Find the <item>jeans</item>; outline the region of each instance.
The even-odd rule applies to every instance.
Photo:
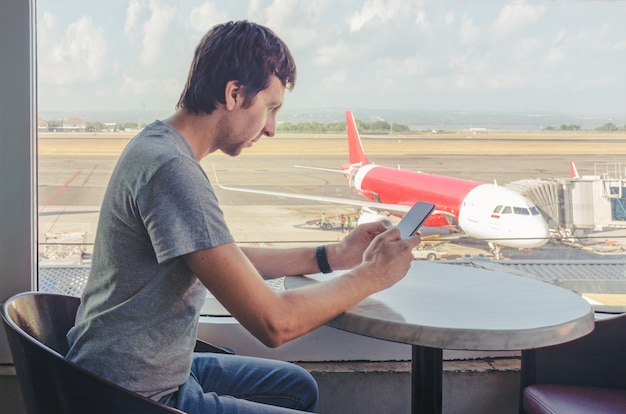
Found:
[[[180,387],[178,391],[161,398],[160,402],[190,414],[235,414],[296,413],[296,410],[314,412],[317,404],[318,390],[315,380],[306,370],[294,364],[281,361],[234,355],[205,353],[195,353],[188,381]]]

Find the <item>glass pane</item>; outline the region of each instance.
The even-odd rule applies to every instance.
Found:
[[[422,231],[425,246],[444,252],[447,261],[480,257],[525,260],[624,260],[626,199],[624,192],[626,168],[626,66],[623,28],[626,2],[524,3],[479,2],[468,8],[461,2],[389,2],[385,8],[372,7],[373,2],[207,2],[192,0],[181,2],[97,2],[42,0],[38,2],[40,266],[88,269],[103,193],[118,156],[130,139],[148,123],[173,113],[197,42],[211,25],[231,19],[249,19],[269,26],[289,45],[298,65],[298,81],[279,112],[276,138],[263,138],[236,158],[214,152],[202,161],[238,243],[268,246],[313,245],[338,241],[359,221],[382,219],[396,224],[399,214],[387,209],[313,200],[317,196],[409,206],[418,199],[437,203],[438,212]],[[352,109],[367,160],[348,158],[345,110]],[[218,182],[226,187],[287,193],[312,199],[237,192],[217,187]],[[377,183],[370,184],[382,167],[389,167]],[[527,233],[546,225],[544,233]],[[59,283],[56,275],[49,278],[51,286]],[[80,289],[70,277],[69,288]],[[527,248],[529,238],[538,242]]]
[[[527,208],[518,207],[514,207],[514,214],[527,215],[531,214]]]

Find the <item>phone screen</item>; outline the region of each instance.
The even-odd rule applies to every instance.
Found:
[[[400,229],[402,238],[407,238],[414,234],[422,225],[435,208],[435,205],[427,202],[416,202],[404,216],[398,224],[397,227]]]

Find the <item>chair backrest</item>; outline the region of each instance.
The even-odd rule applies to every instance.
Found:
[[[80,367],[64,358],[68,350],[66,333],[73,326],[77,308],[80,302],[79,298],[64,295],[34,292],[28,292],[13,296],[4,303],[1,310],[3,320],[27,412],[31,414],[52,413],[68,414],[89,413],[182,413],[181,411],[171,408],[123,388]]]
[[[626,390],[626,359],[623,355],[626,351],[626,313],[596,320],[594,329],[591,333],[576,340],[562,344],[522,352],[522,376],[521,381],[522,391],[527,385],[538,384],[554,384],[601,387]]]

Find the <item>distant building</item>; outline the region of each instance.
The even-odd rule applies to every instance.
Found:
[[[117,123],[113,122],[105,122],[104,124],[106,131],[111,132],[115,131],[117,127]]]
[[[86,123],[79,118],[75,117],[73,117],[66,120],[62,121],[62,128],[60,128],[64,131],[86,132]]]
[[[37,127],[38,131],[43,132],[48,131],[49,129],[49,125],[47,121],[40,117],[37,117]]]

